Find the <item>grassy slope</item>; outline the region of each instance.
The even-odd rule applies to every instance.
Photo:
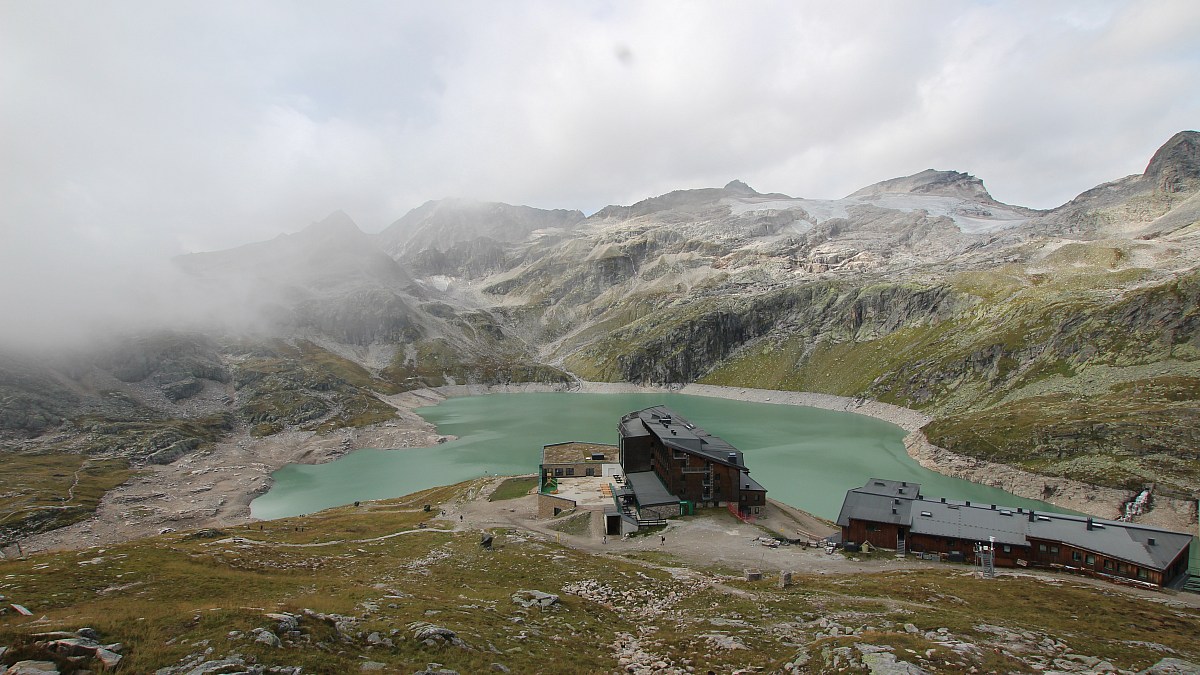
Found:
[[[676,577],[657,566],[681,564],[656,552],[645,561],[593,555],[497,529],[497,551],[478,547],[478,533],[438,533],[438,507],[474,488],[470,484],[425,491],[399,500],[227,530],[245,540],[173,534],[105,549],[63,553],[0,563],[0,591],[47,620],[35,622],[12,613],[0,617],[0,644],[17,647],[25,657],[37,656],[30,633],[92,625],[107,640],[125,643],[124,672],[149,672],[212,648],[211,660],[235,652],[255,658],[259,664],[300,665],[308,672],[352,672],[367,658],[407,673],[434,661],[461,672],[486,672],[492,663],[503,663],[514,672],[596,673],[618,669],[611,645],[622,632],[639,637],[646,648],[675,663],[726,672],[747,666],[775,670],[804,650],[811,655],[810,672],[823,672],[834,648],[865,642],[895,647],[897,655],[935,672],[1024,670],[1015,659],[990,647],[960,655],[923,634],[939,627],[966,641],[985,641],[984,622],[1066,642],[1071,651],[1103,657],[1124,668],[1144,668],[1163,656],[1151,643],[1177,650],[1185,659],[1200,656],[1194,637],[1200,633],[1200,614],[1069,581],[1049,583],[1029,577],[983,581],[952,565],[929,570],[843,576],[800,576],[790,589],[777,589],[773,579],[751,583],[720,576],[699,582]],[[302,618],[300,635],[281,649],[228,635],[274,625],[263,613],[306,609],[356,617],[355,626],[340,637],[328,623]],[[470,648],[428,647],[413,640],[407,624],[425,620],[454,630]],[[522,588],[562,594],[561,607],[545,611],[518,607],[509,597]],[[713,647],[704,635],[723,634],[739,638],[749,649],[728,651]],[[856,636],[828,637],[819,621],[827,617],[860,631]],[[595,583],[591,599],[562,590],[572,582]],[[370,646],[366,638],[374,631],[395,641],[394,646]],[[370,539],[405,530],[413,533],[374,541]],[[903,630],[906,622],[921,628],[915,635]],[[330,545],[289,548],[285,543]],[[1088,620],[1095,616],[1120,617],[1109,621]]]
[[[947,320],[906,327],[876,338],[861,340],[807,339],[783,336],[754,342],[700,380],[705,383],[870,396],[888,402],[923,409],[939,418],[926,430],[933,442],[964,454],[1021,465],[1028,469],[1118,487],[1137,487],[1153,482],[1182,493],[1200,493],[1200,428],[1193,423],[1200,413],[1200,352],[1197,348],[1195,295],[1200,279],[1195,274],[1155,286],[1122,291],[1129,282],[1141,280],[1145,270],[1125,269],[1108,273],[1087,268],[1049,275],[1007,266],[988,272],[965,273],[952,280],[956,291],[977,297],[974,307]],[[1104,253],[1085,248],[1060,255],[1072,263]]]
[[[0,484],[5,487],[0,499],[0,539],[7,541],[17,539],[23,533],[48,530],[65,526],[89,517],[95,510],[104,493],[127,480],[131,473],[124,459],[95,460],[74,454],[8,454],[0,464]]]

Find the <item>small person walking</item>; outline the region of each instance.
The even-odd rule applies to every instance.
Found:
[[[665,535],[660,535],[660,540],[661,538],[660,545],[665,545]]]
[[[606,544],[607,542],[607,536],[606,534],[602,536],[602,544]]]

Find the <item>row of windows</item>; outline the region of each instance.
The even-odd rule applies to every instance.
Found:
[[[573,467],[569,467],[564,470],[563,468],[554,468],[554,475],[560,477],[564,475],[570,477],[575,475]],[[589,466],[585,471],[585,476],[595,476],[595,468]]]
[[[1135,570],[1138,579],[1148,579],[1149,575],[1147,570],[1119,562],[1115,564],[1113,560],[1105,559],[1102,567],[1107,571],[1111,572],[1115,571],[1120,574],[1128,574]],[[1072,561],[1077,563],[1082,561],[1086,566],[1095,566],[1096,562],[1096,556],[1092,554],[1083,554],[1078,551],[1072,551]]]

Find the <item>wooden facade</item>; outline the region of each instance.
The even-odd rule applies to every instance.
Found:
[[[1066,570],[1161,587],[1187,578],[1192,535],[1118,521],[1107,521],[1081,516],[1038,512],[962,502],[928,500],[920,494],[920,485],[872,478],[865,486],[848,491],[838,521],[844,543],[870,543],[876,547],[934,554],[975,563],[977,546],[994,546],[996,567],[1040,567]]]
[[[861,543],[868,542],[876,547],[888,549],[895,549],[902,533],[906,534],[907,528],[896,524],[855,519],[851,519],[849,525],[842,528],[842,541],[847,542]]]
[[[760,514],[766,505],[766,490],[749,476],[749,472],[741,461],[741,453],[721,439],[710,435],[662,406],[627,414],[618,426],[620,439],[619,452],[623,469],[627,474],[639,471],[654,471],[671,494],[697,507],[723,507],[734,503],[743,514]]]

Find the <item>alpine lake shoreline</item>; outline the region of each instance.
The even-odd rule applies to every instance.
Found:
[[[239,435],[217,444],[214,448],[168,465],[152,467],[105,495],[94,516],[79,523],[32,537],[23,544],[26,551],[74,550],[99,545],[110,545],[171,530],[229,527],[260,521],[251,514],[251,502],[272,488],[272,473],[289,464],[321,464],[334,461],[361,447],[396,448],[430,447],[451,439],[414,411],[452,398],[500,393],[679,394],[767,404],[802,406],[863,415],[899,426],[906,434],[903,442],[908,455],[925,469],[1104,519],[1117,519],[1137,493],[1026,472],[1014,467],[960,455],[930,444],[921,429],[933,419],[917,411],[872,400],[814,393],[696,384],[657,386],[580,380],[571,386],[525,383],[494,385],[454,385],[413,390],[381,398],[398,411],[394,420],[328,433],[287,431],[261,438]],[[1197,501],[1156,497],[1153,508],[1136,521],[1151,526],[1192,533],[1197,532]]]

